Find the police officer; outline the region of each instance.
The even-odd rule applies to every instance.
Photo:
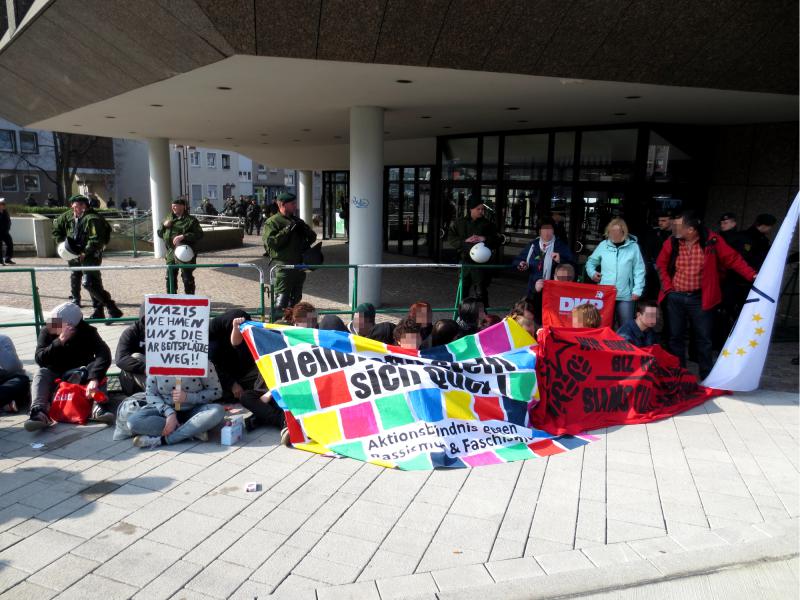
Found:
[[[166,264],[170,265],[185,264],[196,264],[197,260],[195,247],[197,243],[203,236],[203,231],[197,219],[189,214],[185,199],[180,198],[173,201],[171,207],[172,213],[168,219],[164,221],[157,233],[159,237],[163,239],[167,248]],[[180,269],[185,294],[194,294],[196,286],[193,274],[194,268],[185,267]],[[177,293],[177,269],[169,269],[166,278],[168,292]],[[192,257],[185,260],[179,260],[176,256],[175,251],[177,247],[185,245],[192,249]]]
[[[102,265],[103,252],[110,233],[110,226],[100,215],[90,208],[90,199],[84,195],[73,195],[69,200],[71,207],[53,221],[53,237],[57,245],[66,242],[79,256],[68,261],[69,267]],[[105,319],[104,307],[108,309],[109,317],[118,318],[123,314],[104,287],[100,271],[72,271],[70,275],[71,301],[80,306],[81,283],[92,299],[93,310],[90,319]]]
[[[469,252],[473,245],[482,242],[491,250],[495,250],[500,244],[500,238],[494,223],[485,218],[485,206],[480,198],[472,195],[467,202],[468,214],[454,222],[450,228],[448,239],[449,245],[457,250],[462,263],[470,265],[476,264],[470,257]],[[462,292],[464,297],[470,296],[478,298],[485,307],[489,306],[488,287],[491,281],[491,273],[486,269],[463,268]]]
[[[284,191],[277,198],[278,212],[267,220],[264,227],[263,241],[266,251],[270,257],[270,264],[280,265],[285,264],[302,264],[302,255],[316,239],[316,234],[303,220],[296,216],[297,206],[296,195]],[[283,309],[293,306],[302,299],[302,287],[306,276],[304,270],[282,269],[277,272],[274,290],[276,308]]]

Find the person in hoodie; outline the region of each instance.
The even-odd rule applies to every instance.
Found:
[[[54,424],[47,414],[57,388],[56,379],[67,380],[86,385],[87,395],[91,397],[95,392],[101,392],[106,373],[111,363],[111,352],[95,328],[84,321],[80,307],[68,301],[52,309],[45,328],[40,331],[34,358],[40,368],[34,377],[32,388],[32,402],[29,419],[22,424],[27,431],[37,431]],[[95,404],[92,414],[93,419],[101,422],[112,423],[115,415],[101,404]]]
[[[140,307],[138,320],[127,327],[120,337],[116,348],[115,363],[120,370],[119,380],[123,392],[128,396],[144,391],[146,383],[146,350],[145,327],[145,307],[144,302]]]
[[[591,280],[602,285],[613,285],[617,292],[615,309],[618,326],[623,326],[635,318],[634,313],[635,303],[643,294],[646,278],[646,266],[635,236],[629,234],[627,225],[623,219],[615,218],[610,221],[605,230],[606,239],[601,242],[586,262],[586,272]]]

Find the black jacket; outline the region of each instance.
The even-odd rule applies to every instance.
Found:
[[[0,234],[6,234],[10,232],[11,222],[11,218],[9,213],[7,209],[0,213]]]
[[[233,320],[239,317],[243,317],[247,320],[252,320],[249,314],[239,309],[231,309],[211,320],[209,327],[209,358],[216,368],[219,379],[224,391],[229,391],[231,386],[254,367],[255,361],[246,343],[241,343],[238,347],[233,347],[230,342],[230,337]]]
[[[45,328],[40,332],[35,353],[35,361],[41,367],[60,373],[81,367],[86,367],[88,371],[88,378],[102,380],[111,364],[111,353],[107,344],[103,341],[95,328],[82,320],[77,326],[75,334],[66,343],[62,343],[57,336],[52,334]]]
[[[144,319],[142,317],[125,329],[119,339],[116,351],[115,359],[115,363],[121,370],[136,374],[145,374],[146,360],[131,356],[136,352],[144,356],[146,352]]]

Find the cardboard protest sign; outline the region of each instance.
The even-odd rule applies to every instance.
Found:
[[[534,341],[514,320],[506,320],[483,331],[438,348],[413,352],[343,332],[285,327],[256,323],[243,324],[243,335],[276,402],[286,411],[293,446],[316,452],[332,452],[373,463],[407,470],[478,466],[553,454],[588,443],[590,437],[556,437],[530,428],[528,407],[537,400]]]
[[[146,363],[146,375],[206,377],[208,369],[208,357],[210,306],[210,299],[191,295],[147,295],[145,301]]]
[[[616,299],[616,290],[615,286],[579,283],[553,280],[548,280],[544,282],[542,302],[542,316],[543,326],[566,327],[572,327],[572,310],[579,305],[586,303],[594,305],[600,313],[603,327],[613,327],[615,303]]]
[[[700,386],[696,377],[681,367],[678,359],[658,346],[638,348],[609,329],[545,328],[539,338],[537,370],[541,401],[531,408],[531,421],[537,427],[554,434],[576,433],[616,425],[650,422],[682,412],[724,392]]]

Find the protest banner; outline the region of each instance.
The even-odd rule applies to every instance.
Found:
[[[287,327],[249,322],[242,326],[243,335],[277,404],[286,411],[293,446],[315,452],[332,452],[372,463],[407,470],[487,465],[558,453],[590,442],[590,437],[554,436],[530,428],[528,407],[538,399],[535,369],[536,358],[534,341],[514,320],[506,320],[479,333],[440,347],[419,351],[406,350],[343,332]]]
[[[210,308],[210,299],[191,295],[146,295],[145,300],[146,375],[206,377],[208,368],[208,356]]]
[[[678,358],[666,352],[659,346],[637,348],[608,328],[596,329],[546,328],[539,337],[537,372],[540,395],[540,402],[531,407],[531,421],[534,426],[553,434],[577,433],[615,425],[651,422],[680,413],[724,392],[700,386],[696,377],[681,367]]]
[[[551,280],[545,280],[542,295],[542,316],[543,326],[572,327],[572,310],[579,305],[586,303],[594,305],[601,314],[602,326],[607,327],[613,327],[614,312],[616,297],[616,287],[608,285],[600,285]]]

